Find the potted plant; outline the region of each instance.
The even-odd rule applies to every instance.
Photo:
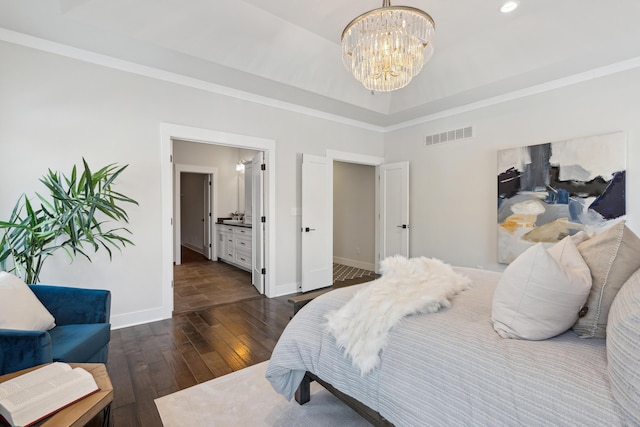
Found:
[[[93,173],[83,157],[83,170],[79,175],[75,164],[69,177],[51,170],[39,180],[49,189],[49,198],[36,193],[39,206],[35,205],[26,195],[22,195],[18,200],[8,221],[0,221],[0,269],[10,272],[20,277],[27,283],[37,283],[45,260],[61,248],[73,259],[79,254],[91,261],[87,248],[97,252],[102,246],[108,253],[111,260],[113,248],[120,249],[132,243],[125,235],[132,233],[124,227],[111,228],[105,227],[110,220],[128,223],[128,215],[121,205],[127,203],[138,204],[136,201],[114,190],[113,186],[114,180],[128,167],[110,164]]]

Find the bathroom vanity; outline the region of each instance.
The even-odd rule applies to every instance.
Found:
[[[247,271],[252,271],[252,228],[250,224],[244,224],[238,221],[238,224],[228,223],[217,223],[216,228],[218,251],[218,259],[238,267]]]

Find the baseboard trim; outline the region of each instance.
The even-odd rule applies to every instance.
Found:
[[[110,319],[112,330],[148,323],[165,319],[163,315],[163,307],[157,307],[157,308],[146,310],[116,315],[112,315]]]
[[[333,256],[333,262],[336,263],[356,268],[358,268],[370,271],[375,271],[375,264],[346,258],[337,257]]]
[[[182,243],[182,247],[183,246],[204,256],[206,256],[205,251],[206,250],[202,247],[198,247],[194,245],[187,243]]]

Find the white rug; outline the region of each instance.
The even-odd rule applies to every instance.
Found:
[[[293,400],[289,402],[281,395],[275,392],[264,376],[268,362],[264,362],[157,399],[155,402],[165,427],[202,426],[210,427],[275,426],[281,427],[294,426],[350,427],[369,426],[371,425],[316,382],[311,383],[311,401],[302,406]]]

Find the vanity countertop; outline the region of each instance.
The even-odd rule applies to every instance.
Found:
[[[222,225],[236,227],[248,228],[252,228],[252,224],[238,223],[225,223],[221,221],[217,221],[216,224],[217,225]]]

